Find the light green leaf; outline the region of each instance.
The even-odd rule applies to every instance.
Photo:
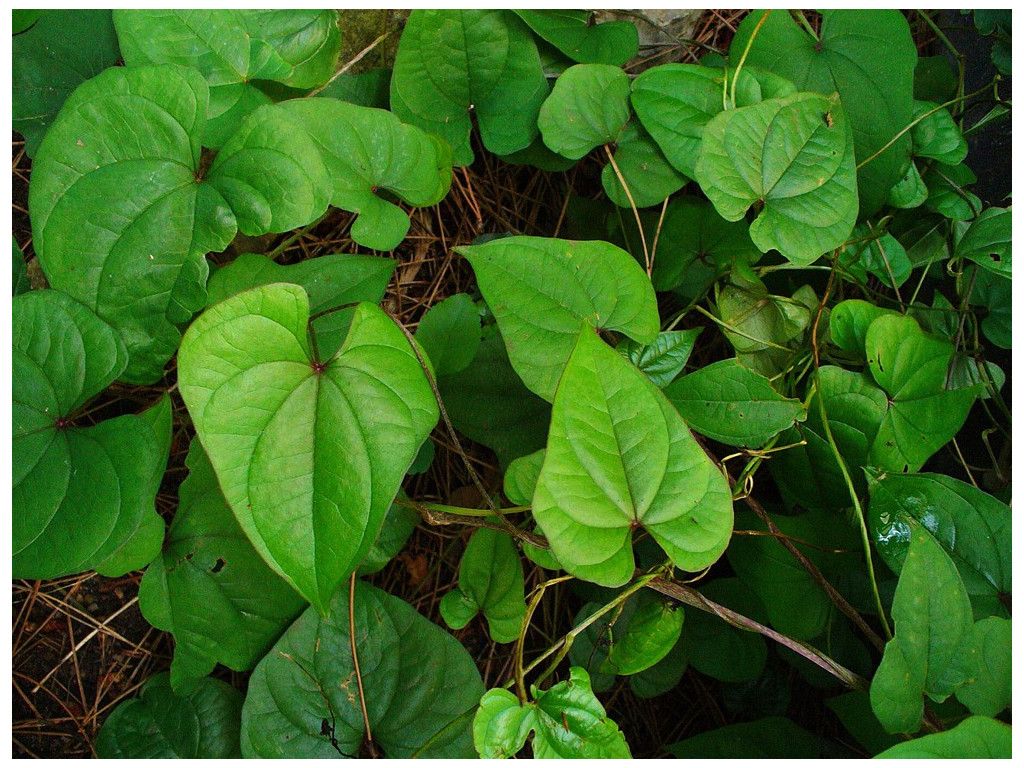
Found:
[[[551,238],[511,237],[476,246],[463,246],[455,249],[472,264],[481,292],[494,313],[509,352],[510,363],[529,389],[551,402],[561,372],[579,336],[581,319],[598,329],[616,330],[642,343],[652,343],[659,330],[657,301],[649,280],[635,260],[626,252],[603,241],[568,241]]]
[[[735,221],[743,218],[749,206],[763,202],[763,209],[750,227],[750,237],[761,251],[776,249],[795,264],[807,265],[824,253],[841,245],[851,233],[857,217],[856,180],[852,134],[839,98],[807,93],[799,93],[724,112],[712,119],[704,129],[701,153],[696,166],[696,179],[724,219]]]
[[[428,309],[421,319],[416,331],[416,338],[427,353],[438,376],[455,374],[464,370],[471,364],[479,349],[481,332],[479,309],[468,294],[460,293],[449,297]]]
[[[469,719],[461,716],[474,709],[485,691],[479,673],[469,654],[452,636],[416,612],[408,603],[357,580],[354,605],[355,640],[365,700],[361,702],[352,655],[349,616],[349,588],[343,586],[334,596],[326,620],[311,607],[291,626],[253,672],[242,714],[241,744],[243,757],[282,758],[334,758],[358,755],[365,733],[361,703],[365,704],[375,743],[391,758],[425,757],[451,759],[473,757]]]
[[[938,161],[948,165],[957,165],[966,158],[968,150],[967,143],[948,109],[939,109],[931,114],[923,116],[940,106],[936,103],[927,101],[914,101],[914,120],[920,119],[911,130],[914,156]]]
[[[485,615],[492,639],[499,643],[511,642],[519,637],[526,608],[524,597],[524,583],[522,563],[515,545],[507,535],[491,529],[479,528],[472,536],[461,560],[457,589],[445,595],[440,604],[441,615],[452,629],[462,629],[479,611]]]
[[[75,411],[104,389],[123,371],[127,361],[124,346],[113,329],[85,307],[61,292],[35,290],[13,299],[12,538],[14,578],[48,579],[102,567],[107,575],[119,575],[142,566],[158,554],[164,525],[153,506],[167,458],[168,430],[159,435],[145,418],[133,415],[119,416],[88,427],[75,425]]]
[[[918,57],[907,20],[901,12],[894,10],[825,10],[818,38],[806,33],[785,10],[776,10],[760,25],[764,12],[752,12],[740,26],[730,46],[730,57],[736,61],[750,43],[745,65],[759,67],[791,80],[797,88],[827,95],[837,92],[851,124],[858,163],[862,163],[885,146],[886,150],[857,172],[861,216],[866,217],[878,210],[886,199],[890,189],[904,174],[910,149],[911,136],[905,135],[888,146],[890,141],[912,121],[914,73]]]
[[[1009,759],[1011,755],[1011,726],[988,717],[974,716],[963,721],[954,728],[944,732],[926,735],[920,738],[898,744],[877,755],[881,759],[985,759],[998,758]]]
[[[957,244],[955,254],[959,258],[965,258],[975,262],[989,271],[1006,278],[1012,278],[1012,208],[987,208],[973,221],[967,231]]]
[[[509,464],[504,476],[503,489],[506,496],[514,505],[527,505],[531,504],[537,481],[544,461],[546,450],[543,448],[530,454],[518,458]]]
[[[965,678],[960,657],[962,644],[969,639],[973,624],[969,600],[954,564],[931,535],[917,521],[912,521],[910,543],[895,594],[891,613],[896,636],[887,643],[882,661],[871,683],[871,706],[880,722],[891,733],[915,733],[920,727],[923,714],[923,695],[927,694],[936,701],[944,701]]]
[[[732,503],[726,480],[692,437],[685,423],[653,382],[602,342],[590,326],[584,324],[556,391],[546,455],[533,499],[533,512],[558,561],[572,574],[605,586],[621,586],[632,576],[634,565],[631,535],[636,526],[646,529],[676,565],[695,572],[715,562],[726,548],[732,528]]]
[[[227,759],[240,757],[239,744],[239,728],[242,694],[223,681],[205,677],[195,690],[186,695],[177,695],[171,688],[169,674],[161,673],[150,678],[142,687],[140,697],[122,703],[108,717],[96,738],[95,747],[98,759],[179,759],[214,758]]]
[[[473,729],[474,746],[482,759],[496,759],[513,757],[525,744],[533,727],[536,718],[533,705],[521,706],[515,695],[506,689],[496,688],[487,691],[481,699],[479,708],[474,718]]]
[[[513,10],[537,35],[574,61],[581,63],[597,63],[615,66],[621,66],[637,55],[639,40],[636,26],[628,21],[613,21],[591,25],[591,11],[561,9],[553,10]]]
[[[358,565],[375,540],[400,483],[438,417],[437,404],[416,355],[400,329],[377,306],[358,304],[345,345],[329,359],[314,359],[307,344],[308,298],[298,285],[272,284],[241,293],[211,308],[193,323],[182,342],[178,360],[180,390],[226,497],[247,536],[264,559],[318,609],[325,611],[335,589]]]
[[[969,676],[964,684],[956,690],[956,696],[973,714],[993,717],[1011,705],[1012,693],[1012,664],[1011,655],[1012,633],[1010,620],[997,617],[990,617],[977,622],[974,626],[969,644],[971,659],[967,664]]]
[[[611,201],[621,208],[643,208],[659,204],[686,184],[689,179],[675,169],[665,158],[657,144],[638,121],[632,120],[625,125],[616,142],[614,155],[615,167],[610,161],[603,169],[601,175],[603,188]],[[621,174],[629,193],[628,196],[618,175]],[[615,172],[616,165],[619,173]]]
[[[221,492],[214,471],[198,440],[193,440],[186,463],[190,473],[179,489],[180,501],[161,554],[146,571],[139,589],[140,607],[145,618],[157,628],[175,635],[175,652],[171,667],[171,684],[179,694],[188,692],[219,663],[237,671],[251,670],[307,603],[269,568],[244,535]]]
[[[654,698],[672,690],[680,683],[688,667],[688,653],[684,642],[677,642],[663,659],[653,666],[629,678],[630,687],[634,694],[641,698]]]
[[[624,632],[619,632],[609,650],[606,662],[602,664],[601,671],[622,675],[632,675],[648,669],[663,659],[671,650],[679,639],[684,621],[684,612],[677,606],[667,602],[651,591],[645,590],[636,597],[636,605]]]
[[[615,142],[630,117],[629,99],[630,81],[626,73],[618,67],[604,64],[578,64],[567,69],[557,80],[550,94],[540,109],[538,123],[544,142],[551,150],[571,159],[580,159],[597,147]]]
[[[667,750],[677,758],[706,760],[710,758],[723,759],[818,759],[822,757],[817,738],[785,717],[768,717],[759,720],[722,727],[667,746]]]
[[[268,80],[299,88],[308,88],[324,84],[333,73],[341,46],[337,12],[330,10],[273,10],[257,11],[230,9],[184,10],[137,10],[119,9],[113,13],[123,58],[129,67],[157,64],[176,64],[196,68],[211,88],[204,145],[217,149],[235,132],[246,115],[271,99],[253,84],[252,80]]]
[[[664,391],[666,395],[691,428],[708,437],[730,445],[756,448],[796,422],[805,420],[807,415],[801,401],[784,397],[775,390],[768,379],[744,367],[737,360],[731,359],[705,366],[675,382]]]
[[[660,333],[651,344],[641,344],[628,338],[620,341],[616,349],[648,376],[655,385],[662,389],[668,386],[683,369],[689,358],[698,335],[702,329],[697,328],[684,331],[669,331]]]
[[[77,9],[71,10],[44,9],[34,12],[39,15],[30,28],[12,38],[12,106],[13,128],[24,136],[26,152],[30,157],[35,157],[43,137],[69,95],[82,83],[117,63],[120,54],[110,10]]]
[[[927,474],[885,474],[872,477],[869,487],[871,498],[869,513],[870,526],[878,551],[894,573],[900,574],[911,538],[911,521],[919,522],[948,554],[956,565],[964,585],[975,607],[975,616],[1004,615],[1003,603],[1009,601],[1012,592],[1011,569],[1011,512],[1009,507],[975,487],[947,476]]]
[[[917,168],[915,163],[911,161],[901,179],[894,184],[890,191],[886,203],[896,208],[907,209],[916,208],[924,204],[928,198],[928,189]]]
[[[392,259],[354,254],[328,254],[287,266],[279,265],[265,256],[257,254],[241,254],[235,260],[212,275],[208,284],[208,308],[244,290],[277,282],[298,284],[309,296],[311,316],[355,302],[380,303],[397,263]],[[339,348],[348,332],[354,310],[349,308],[325,314],[312,322],[321,356],[329,356]]]
[[[861,360],[866,359],[866,345],[867,329],[876,318],[886,315],[895,315],[895,312],[860,299],[850,299],[841,302],[833,308],[829,320],[829,330],[832,342],[845,352]]]
[[[475,114],[485,148],[502,156],[528,147],[537,135],[536,116],[549,91],[529,27],[515,14],[501,10],[415,10],[409,16],[397,51],[391,85],[391,108],[400,119],[443,138],[453,149],[454,165],[467,166],[474,160],[470,142],[471,114]]]

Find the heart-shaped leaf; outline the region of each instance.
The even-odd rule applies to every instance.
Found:
[[[833,308],[829,318],[829,329],[832,342],[845,352],[858,358],[863,361],[865,357],[867,330],[875,319],[887,314],[896,314],[892,311],[860,299],[850,299],[839,303]]]
[[[1012,278],[1012,210],[1008,208],[987,208],[974,220],[957,245],[955,253],[957,257],[970,259],[992,273],[1008,278]]]
[[[939,104],[925,101],[915,101],[914,110],[914,118],[916,122],[911,131],[913,146],[913,154],[917,157],[936,160],[948,165],[957,165],[966,158],[968,150],[967,143],[948,109],[938,109]]]
[[[635,57],[638,51],[639,39],[636,26],[628,21],[613,21],[591,25],[591,11],[561,9],[555,10],[513,10],[540,37],[572,60],[581,63],[600,63],[618,67]]]
[[[550,94],[540,109],[538,124],[545,143],[552,150],[570,159],[580,159],[598,146],[615,143],[630,117],[629,97],[630,83],[628,75],[619,67],[602,64],[579,64],[571,67],[559,76]]]
[[[247,536],[265,560],[319,610],[325,611],[336,587],[355,569],[373,543],[400,483],[438,417],[437,406],[417,356],[400,329],[377,306],[358,304],[345,345],[327,360],[313,358],[307,341],[308,297],[299,286],[276,283],[243,292],[211,308],[193,323],[183,340],[178,361],[180,390],[226,497]]]
[[[97,757],[104,759],[156,759],[239,758],[239,726],[243,695],[223,681],[205,677],[195,690],[186,695],[177,695],[171,688],[169,674],[162,673],[152,677],[143,685],[140,697],[123,703],[107,718],[96,739],[95,746]]]
[[[910,276],[912,267],[904,247],[889,233],[876,231],[867,224],[858,224],[852,235],[854,239],[840,254],[838,264],[861,284],[866,284],[868,273],[872,274],[889,287],[899,288]]]
[[[697,162],[695,177],[722,217],[733,222],[743,218],[750,205],[763,204],[763,209],[750,227],[751,239],[763,252],[774,248],[795,264],[809,264],[827,251],[839,247],[851,233],[857,217],[857,187],[852,136],[842,104],[836,96],[827,97],[809,93],[799,93],[720,113],[705,126],[700,157]]]
[[[775,390],[768,379],[744,367],[733,358],[701,368],[677,381],[666,389],[665,394],[690,426],[701,434],[727,444],[755,448],[761,446],[781,431],[806,418],[806,413],[801,401],[784,397]]]
[[[31,158],[35,156],[43,137],[66,99],[80,84],[117,63],[120,54],[110,10],[77,9],[73,10],[37,10],[37,17],[28,29],[12,38],[12,105],[13,127],[25,137],[26,152]]]
[[[302,598],[268,567],[241,530],[218,485],[214,470],[198,441],[193,440],[186,463],[190,471],[179,492],[180,501],[160,556],[148,568],[139,588],[140,607],[146,619],[157,628],[175,635],[175,652],[171,667],[171,684],[178,693],[186,693],[219,662],[239,672],[251,669],[306,605]]]
[[[970,649],[971,661],[968,665],[968,677],[966,682],[956,690],[956,696],[973,714],[994,717],[1010,705],[1012,696],[1012,632],[1010,619],[988,617],[975,623],[968,645]]]
[[[753,12],[742,22],[730,47],[731,57],[736,60],[747,50],[745,64],[765,69],[792,81],[798,89],[829,95],[837,91],[851,125],[858,164],[885,148],[883,152],[861,168],[857,174],[861,216],[871,215],[884,203],[892,186],[901,178],[907,165],[911,139],[908,134],[895,138],[912,120],[914,72],[918,57],[907,20],[901,12],[894,10],[825,10],[819,37],[807,34],[785,10],[771,11],[763,22],[764,11]]]
[[[698,335],[702,329],[697,328],[684,331],[669,331],[660,333],[651,344],[641,344],[630,339],[624,339],[616,346],[617,350],[648,376],[655,385],[662,389],[666,388],[684,368],[689,358]]]
[[[474,158],[470,145],[471,112],[475,114],[485,148],[502,156],[528,147],[537,135],[536,116],[549,91],[530,30],[520,18],[507,10],[416,10],[410,13],[397,51],[391,85],[391,109],[402,120],[445,139],[453,149],[455,166],[468,166]]]
[[[732,500],[725,478],[692,437],[684,421],[650,380],[603,342],[589,325],[584,325],[557,387],[545,459],[533,498],[533,513],[560,564],[575,576],[607,586],[621,586],[632,576],[634,568],[631,534],[636,527],[645,528],[679,568],[696,572],[715,562],[726,548],[732,529]]]
[[[601,175],[603,188],[611,201],[621,208],[643,208],[659,204],[686,184],[689,179],[675,169],[665,158],[657,144],[638,121],[632,119],[622,130],[617,139],[613,156],[614,163],[610,161],[603,169]]]
[[[151,422],[140,416],[124,415],[87,427],[75,423],[75,412],[119,376],[127,361],[124,346],[113,329],[82,305],[60,291],[31,291],[13,300],[13,348],[13,573],[16,578],[53,578],[92,569],[117,576],[143,566],[159,552],[164,524],[153,507],[167,459],[167,446],[170,439],[169,420],[159,435]]]
[[[431,307],[423,316],[417,328],[416,338],[426,351],[438,376],[456,374],[466,369],[476,356],[480,343],[480,313],[475,303],[468,294],[460,293],[449,297]]]
[[[554,396],[557,381],[579,335],[581,319],[597,328],[619,331],[642,343],[651,343],[658,334],[659,322],[655,293],[641,267],[627,252],[601,241],[568,241],[551,238],[510,237],[475,246],[463,246],[456,249],[473,267],[482,294],[495,315],[513,366],[528,388],[550,402]]]
[[[928,734],[919,738],[900,743],[875,756],[880,759],[974,759],[1011,758],[1012,731],[1009,725],[988,717],[973,716],[965,719],[952,729],[940,733]]]
[[[479,755],[486,759],[512,757],[522,748],[533,731],[532,750],[535,759],[568,758],[627,758],[631,756],[623,735],[614,722],[607,718],[605,710],[593,693],[588,673],[580,667],[570,667],[570,680],[556,684],[546,691],[533,690],[534,701],[521,705],[515,695],[505,689],[497,688],[489,690],[483,697],[473,723],[473,741]]]
[[[979,216],[982,211],[982,200],[965,188],[977,182],[977,176],[966,164],[948,165],[941,163],[932,163],[922,174],[922,182],[927,187],[928,195],[925,205],[931,210],[955,222],[967,222]]]
[[[518,551],[509,536],[491,529],[481,528],[473,534],[460,562],[458,588],[444,596],[440,605],[440,611],[446,623],[454,629],[462,629],[480,611],[485,615],[492,639],[500,643],[511,642],[519,637],[525,612],[523,569]]]
[[[334,597],[326,620],[311,608],[294,623],[253,672],[242,714],[242,752],[244,757],[331,758],[358,755],[365,731],[361,703],[365,706],[375,743],[391,758],[464,758],[473,756],[469,717],[484,691],[480,675],[468,652],[450,635],[420,615],[409,604],[361,581],[356,582],[354,606],[355,641],[362,684],[358,685],[352,656],[349,617],[349,589],[341,588]]]
[[[645,590],[637,596],[634,608],[627,626],[622,627],[615,635],[607,654],[607,659],[601,666],[601,671],[610,674],[633,675],[648,669],[663,659],[675,645],[680,636],[684,621],[684,613],[679,606],[667,602],[650,590]]]
[[[251,81],[267,80],[298,88],[307,88],[323,85],[333,73],[341,46],[337,12],[332,10],[268,10],[260,11],[229,9],[184,10],[119,10],[113,13],[123,58],[129,68],[152,64],[179,64],[197,69],[211,88],[204,145],[218,149],[236,130],[244,117],[259,106],[272,100]]]

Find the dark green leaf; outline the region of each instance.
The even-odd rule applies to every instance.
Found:
[[[357,570],[357,574],[361,576],[373,574],[385,567],[402,549],[420,520],[420,515],[399,502],[406,497],[400,490],[396,501],[392,504],[386,516],[380,532],[370,550],[366,555]],[[421,455],[424,448],[433,446],[432,442],[428,440],[421,449]],[[414,473],[411,467],[410,474]]]
[[[982,330],[989,341],[998,347],[1009,350],[1012,344],[1012,292],[1011,281],[987,270],[978,271],[970,298],[971,303],[985,307],[988,311],[981,323]]]
[[[1011,655],[1012,633],[1010,620],[997,617],[988,617],[974,624],[971,638],[968,643],[971,659],[967,662],[968,676],[966,683],[956,690],[956,697],[968,707],[973,714],[994,717],[1011,705],[1012,689],[1012,664]]]
[[[933,162],[923,174],[922,179],[928,190],[927,207],[945,217],[954,221],[970,221],[982,212],[982,202],[978,197],[965,188],[977,182],[977,177],[965,164],[949,165]]]
[[[1008,208],[987,208],[973,221],[967,231],[957,244],[954,254],[959,258],[970,259],[991,272],[1006,278],[1012,278],[1012,210]]]
[[[13,257],[12,294],[16,296],[31,290],[31,283],[28,276],[27,269],[27,265],[22,252],[18,246],[16,238],[12,237]]]
[[[480,342],[480,313],[475,303],[467,294],[462,293],[451,296],[430,308],[423,316],[416,330],[416,338],[428,355],[437,376],[456,374],[466,369],[476,357]]]
[[[817,738],[785,717],[769,717],[764,719],[722,727],[668,746],[667,750],[677,758],[706,760],[710,758],[729,759],[817,759],[821,757]]]
[[[757,679],[764,670],[768,652],[764,637],[754,632],[740,629],[705,611],[691,610],[687,615],[679,645],[687,649],[690,665],[696,670],[715,679],[732,683],[748,682]],[[700,592],[709,599],[761,623],[769,621],[763,606],[755,593],[737,577],[715,579],[702,586]]]
[[[896,744],[901,743],[901,739],[886,732],[878,721],[871,709],[869,693],[863,691],[849,691],[836,697],[826,700],[826,704],[837,716],[846,729],[866,751],[869,755],[876,754]]]
[[[324,88],[315,94],[320,97],[332,98],[365,107],[383,109],[389,109],[391,70],[378,67],[361,74],[351,74],[340,76],[333,80]]]
[[[533,10],[514,10],[536,34],[572,60],[581,63],[598,63],[620,66],[637,55],[639,40],[636,26],[629,21],[612,21],[590,26],[591,11],[559,9],[555,10]]]
[[[953,63],[943,55],[935,56],[920,56],[917,61],[914,74],[914,99],[941,103],[952,100],[956,96],[957,88],[957,76]]]
[[[702,329],[697,328],[684,331],[669,331],[660,333],[651,344],[642,344],[627,338],[619,342],[616,349],[647,375],[656,386],[663,389],[668,386],[683,369],[689,358],[698,335]]]
[[[911,275],[912,267],[903,246],[890,234],[883,232],[874,232],[868,225],[862,224],[856,227],[852,236],[855,240],[841,252],[838,263],[861,283],[866,283],[868,273],[872,274],[889,287],[900,288]]]

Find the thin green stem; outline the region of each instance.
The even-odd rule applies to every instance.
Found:
[[[773,348],[782,350],[788,352],[794,352],[789,348],[770,341],[757,338],[748,334],[717,317],[713,314],[699,305],[694,305],[694,309],[707,317],[714,322],[727,330],[751,341]]]
[[[625,193],[629,202],[635,218],[641,240],[642,247],[645,259],[646,272],[649,278],[653,268],[653,262],[650,250],[648,248],[643,227],[638,210],[631,192],[628,185],[615,160],[612,152],[609,146],[605,144],[604,149],[615,174]]]
[[[541,583],[535,589],[528,604],[521,626],[520,634],[516,642],[515,651],[514,680],[518,698],[521,704],[526,704],[528,697],[525,682],[525,676],[534,665],[528,669],[524,669],[524,651],[526,634],[530,626],[532,618],[546,591],[550,586],[570,580],[575,577],[564,575]]]

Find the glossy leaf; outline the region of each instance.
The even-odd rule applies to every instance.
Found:
[[[871,501],[869,511],[870,526],[879,553],[894,572],[900,574],[910,544],[913,522],[920,523],[953,560],[969,596],[974,604],[976,616],[1003,615],[1002,605],[1012,594],[1011,569],[1011,513],[1009,507],[973,486],[944,475],[930,474],[907,475],[890,473],[873,477],[870,485]]]
[[[175,636],[175,652],[171,668],[171,684],[180,695],[189,691],[219,663],[238,671],[251,670],[307,603],[264,562],[241,530],[221,492],[212,466],[197,440],[192,442],[186,462],[190,473],[179,489],[180,501],[160,556],[148,567],[139,590],[140,607],[145,618],[158,629],[170,632]]]
[[[820,759],[822,755],[818,746],[818,740],[811,734],[785,717],[767,717],[759,720],[722,727],[667,746],[667,750],[677,758],[706,760],[710,758],[725,759]]]
[[[533,732],[532,747],[534,759],[571,758],[627,758],[632,757],[621,731],[607,716],[604,708],[592,692],[589,676],[581,667],[570,667],[570,680],[555,684],[545,692],[532,688],[533,701],[521,706],[514,694],[502,688],[490,689],[482,698],[473,725],[474,744],[480,757],[487,759],[513,757],[524,745]]]
[[[896,10],[844,10],[824,10],[818,38],[808,35],[786,11],[773,11],[754,34],[765,12],[752,12],[740,26],[730,48],[730,54],[737,58],[751,42],[745,64],[773,72],[792,81],[799,90],[808,90],[827,95],[837,92],[851,124],[858,163],[862,163],[888,144],[912,120],[914,75],[917,53],[906,18]],[[891,187],[903,175],[910,149],[910,137],[906,134],[857,172],[861,217],[873,214],[885,201]]]
[[[653,383],[602,341],[585,323],[557,388],[545,459],[533,499],[533,513],[560,564],[573,575],[606,586],[622,586],[632,575],[634,567],[631,534],[636,527],[644,527],[678,567],[695,572],[715,562],[725,549],[732,529],[732,503],[726,480],[692,437],[686,425]]]
[[[461,293],[453,295],[434,305],[424,314],[416,330],[416,339],[428,354],[437,376],[456,374],[466,369],[473,362],[479,348],[481,334],[479,310],[468,294]]]
[[[110,10],[77,9],[73,10],[36,10],[37,17],[28,29],[12,38],[12,106],[13,128],[24,136],[26,152],[31,158],[35,156],[43,137],[68,96],[82,83],[117,63],[120,53]]]
[[[603,64],[580,64],[569,68],[558,78],[550,94],[541,107],[538,118],[538,125],[545,143],[551,150],[571,159],[580,159],[597,147],[616,142],[630,115],[629,99],[630,83],[628,75],[619,67]]]
[[[481,292],[493,311],[506,344],[511,364],[528,388],[550,402],[553,398],[558,379],[580,333],[581,319],[598,328],[618,331],[642,343],[652,343],[659,331],[657,304],[650,282],[635,260],[627,253],[610,244],[597,241],[568,241],[551,238],[509,237],[481,245],[456,248],[472,264]]]
[[[513,11],[540,37],[572,60],[581,63],[596,63],[620,66],[637,55],[639,40],[636,26],[628,21],[613,21],[590,25],[591,11],[561,9],[553,10],[530,9]]]
[[[251,81],[268,80],[299,88],[308,88],[321,85],[333,74],[341,46],[337,12],[329,10],[270,10],[258,11],[231,9],[180,10],[137,10],[119,9],[113,15],[126,66],[135,67],[152,64],[176,64],[192,67],[200,72],[210,87],[206,146],[219,149],[238,127],[244,117],[259,106],[272,100]]]
[[[655,385],[662,389],[668,386],[684,368],[689,358],[696,340],[702,329],[697,328],[684,331],[669,331],[660,333],[651,344],[641,344],[631,339],[623,339],[615,348],[649,377]]]
[[[239,726],[243,695],[223,681],[205,677],[195,690],[186,695],[178,695],[171,688],[169,674],[161,673],[150,678],[142,687],[140,697],[122,703],[109,715],[96,738],[95,747],[98,759],[180,759],[213,758],[227,759],[239,757]]]
[[[1012,635],[1010,620],[997,617],[988,617],[974,624],[969,644],[971,657],[967,664],[968,677],[965,683],[956,690],[956,696],[973,714],[994,717],[1010,705],[1012,696],[1012,662],[1011,657]]]
[[[153,505],[167,459],[168,429],[158,435],[151,423],[141,416],[123,415],[87,427],[75,423],[75,414],[83,404],[107,387],[124,368],[127,358],[123,344],[113,329],[85,307],[59,291],[33,291],[13,299],[13,372],[12,511],[13,575],[17,578],[54,578],[96,568],[111,577],[142,567],[158,553],[164,526]]]
[[[967,231],[957,244],[955,256],[973,261],[993,273],[1008,278],[1012,278],[1012,212],[1010,208],[987,208],[971,224]]]
[[[366,302],[357,306],[345,345],[329,359],[314,359],[307,342],[308,298],[300,286],[273,284],[243,292],[211,308],[193,323],[183,340],[178,360],[180,390],[235,516],[261,556],[319,610],[325,611],[336,587],[356,568],[374,542],[403,477],[438,418],[437,404],[418,360],[402,332],[384,312]]]
[[[502,156],[528,147],[537,135],[536,116],[549,91],[529,27],[509,10],[416,10],[412,12],[403,31],[395,62],[391,85],[391,108],[400,119],[443,138],[452,147],[455,166],[467,166],[474,160],[470,142],[471,113],[475,114],[485,148]]]
[[[774,248],[795,264],[809,264],[825,252],[841,245],[851,233],[857,217],[857,189],[852,134],[839,98],[799,93],[720,113],[704,127],[701,153],[696,166],[696,179],[724,219],[735,221],[743,218],[748,208],[759,201],[765,206],[750,227],[750,237],[763,252]]]
[[[961,645],[969,639],[973,625],[969,600],[955,566],[932,536],[914,520],[910,525],[910,542],[894,598],[892,612],[895,636],[887,643],[882,661],[871,683],[871,706],[880,722],[890,732],[915,733],[920,727],[924,712],[923,694],[941,702],[966,680],[961,653]]]
[[[966,719],[950,730],[925,736],[895,745],[875,756],[881,759],[988,759],[996,758],[1009,759],[1011,755],[1011,726],[988,717],[974,716]]]
[[[360,581],[356,583],[354,608],[356,645],[366,709],[375,743],[390,758],[464,758],[473,756],[470,721],[462,716],[474,709],[485,691],[478,671],[466,650],[452,637],[401,600]],[[242,714],[241,748],[244,757],[281,758],[334,758],[357,755],[364,738],[364,722],[352,656],[349,617],[349,589],[344,585],[334,596],[326,619],[312,608],[300,616],[253,672]]]
[[[781,431],[807,418],[801,401],[784,397],[775,390],[768,379],[744,367],[733,358],[705,366],[675,382],[665,390],[665,394],[690,426],[699,433],[725,444],[755,448],[761,446]]]
[[[213,274],[208,283],[208,308],[244,290],[277,282],[299,284],[309,296],[311,316],[352,303],[363,301],[376,304],[382,300],[396,265],[392,259],[352,254],[327,254],[286,266],[277,264],[265,256],[257,254],[242,254],[233,261]],[[317,346],[322,356],[329,356],[339,348],[348,332],[354,309],[349,308],[331,312],[315,319],[312,326],[317,335]]]
[[[480,611],[486,617],[491,637],[495,642],[508,643],[519,637],[525,612],[523,568],[517,549],[508,535],[491,529],[479,528],[472,536],[460,562],[458,588],[445,595],[440,604],[440,611],[446,623],[454,629],[462,629]]]

